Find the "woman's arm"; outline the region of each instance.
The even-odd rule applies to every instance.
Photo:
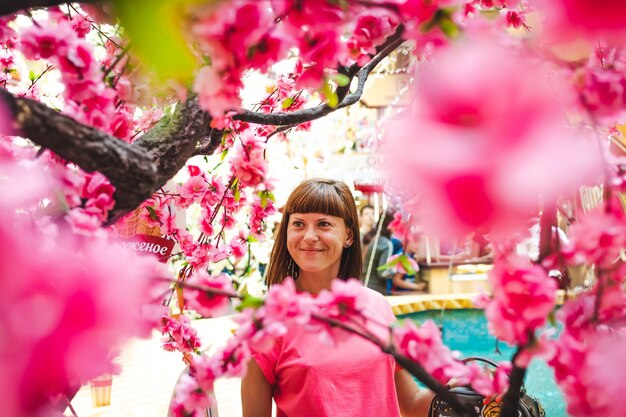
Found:
[[[403,417],[427,417],[431,401],[435,394],[426,389],[420,390],[412,376],[405,370],[395,371],[395,379],[397,395],[401,413]]]
[[[243,378],[241,386],[242,414],[243,417],[270,417],[272,409],[272,387],[267,381],[256,361],[252,359],[249,361],[246,373]]]

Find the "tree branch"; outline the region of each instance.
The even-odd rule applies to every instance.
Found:
[[[394,34],[389,37],[380,47],[380,51],[373,57],[371,61],[358,70],[356,74],[358,81],[358,85],[355,92],[347,95],[337,106],[333,108],[325,104],[312,108],[291,112],[261,113],[245,110],[231,117],[234,119],[256,124],[281,126],[286,125],[293,125],[302,123],[321,118],[337,110],[351,105],[357,102],[362,96],[366,80],[373,69],[386,57],[394,50],[404,42],[402,35],[404,29],[401,24]]]
[[[100,0],[85,0],[73,1],[51,0],[0,0],[0,16],[12,14],[28,8],[56,6],[71,3],[100,3]]]
[[[501,417],[514,417],[518,416],[518,408],[520,400],[521,392],[522,387],[526,371],[526,368],[520,368],[515,365],[517,357],[521,354],[523,348],[518,348],[512,359],[513,367],[510,376],[510,382],[509,387],[503,398],[502,410]]]
[[[99,171],[115,186],[115,207],[109,214],[109,224],[136,208],[178,172],[192,155],[197,142],[202,138],[210,137],[210,116],[200,109],[195,96],[191,96],[185,103],[181,103],[172,116],[165,117],[155,126],[132,145],[118,139],[111,135],[80,123],[34,100],[16,97],[4,89],[0,89],[0,99],[11,114],[13,123],[1,133],[25,137],[44,148],[49,149],[62,158],[74,163],[87,172]]]
[[[220,144],[223,131],[210,129],[211,116],[200,107],[196,95],[190,95],[187,101],[178,105],[174,114],[165,117],[133,144],[128,144],[102,131],[82,124],[39,102],[14,96],[8,90],[0,89],[0,100],[10,109],[12,125],[2,133],[25,137],[44,148],[49,149],[62,158],[75,164],[87,172],[98,171],[105,175],[116,189],[114,196],[115,208],[109,213],[108,224],[112,223],[137,207],[159,189],[183,167],[189,158],[195,155],[211,155]],[[378,53],[362,69],[355,65],[344,69],[349,77],[357,76],[358,82],[356,90],[350,94],[348,89],[337,89],[342,99],[337,107],[333,108],[325,104],[314,108],[287,113],[283,112],[266,114],[243,110],[232,119],[259,124],[272,124],[277,126],[276,133],[324,116],[338,109],[354,104],[361,98],[367,78],[376,65],[380,62],[402,43],[403,26],[399,26],[394,34],[377,48]],[[10,13],[28,7],[42,7],[62,4],[67,2],[49,0],[5,1],[0,0],[0,14]]]

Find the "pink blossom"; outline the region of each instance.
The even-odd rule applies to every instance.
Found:
[[[309,30],[316,33],[323,30],[336,28],[346,17],[346,12],[349,12],[350,3],[346,4],[346,9],[340,3],[312,0],[270,0],[271,5],[276,15],[286,15],[286,22],[289,26],[290,30],[299,34],[303,27],[309,27]]]
[[[84,209],[80,208],[75,208],[70,211],[66,217],[66,219],[73,232],[80,235],[90,236],[102,227],[102,222],[98,215],[95,215]]]
[[[565,39],[571,39],[576,36],[583,36],[590,40],[603,39],[619,41],[626,32],[626,20],[622,19],[626,12],[626,4],[619,0],[606,0],[600,4],[593,0],[544,0],[536,2],[536,6],[547,18],[546,26],[550,36],[558,40]]]
[[[462,384],[471,384],[484,395],[491,395],[503,392],[506,387],[506,382],[499,377],[493,380],[486,377],[476,364],[465,364],[458,359],[456,355],[443,344],[440,331],[434,322],[430,320],[425,321],[420,327],[416,326],[414,322],[406,319],[401,326],[393,329],[393,339],[399,353],[418,363],[437,380],[446,385],[451,378],[455,378]],[[497,376],[506,371],[505,365]]]
[[[313,309],[313,300],[309,294],[298,294],[294,282],[291,278],[286,278],[281,285],[273,285],[270,289],[265,299],[263,323],[268,324],[274,322],[281,323],[285,325],[295,324],[301,326],[309,322]]]
[[[132,336],[146,333],[140,315],[140,306],[144,299],[151,272],[148,259],[139,259],[129,253],[106,247],[96,240],[86,241],[78,240],[60,229],[56,235],[54,245],[45,242],[45,236],[38,235],[28,228],[18,229],[10,211],[2,214],[5,221],[0,228],[2,247],[0,251],[0,276],[12,279],[0,279],[0,286],[6,299],[0,309],[0,325],[3,329],[3,340],[12,342],[0,344],[0,365],[4,371],[0,377],[1,396],[5,413],[15,416],[31,416],[54,395],[67,391],[69,387],[111,370],[110,355]],[[38,245],[31,245],[37,239]]]
[[[491,299],[484,307],[490,330],[497,338],[510,344],[525,345],[534,331],[546,323],[546,318],[555,306],[557,285],[555,281],[548,276],[546,271],[540,266],[531,263],[528,258],[514,255],[510,255],[499,259],[490,272],[489,277],[493,293]]]
[[[591,262],[601,269],[609,271],[618,267],[615,263],[619,256],[622,248],[626,247],[626,224],[625,219],[614,211],[606,211],[603,206],[598,208],[582,216],[578,222],[572,225],[569,234],[569,240],[564,252],[570,263],[578,265],[587,262]],[[622,278],[616,275],[617,280]]]
[[[184,315],[180,315],[176,318],[164,316],[162,318],[160,331],[164,336],[162,340],[164,349],[168,351],[179,351],[184,354],[198,351],[202,345],[197,335],[197,330],[192,327],[191,326],[189,318]]]
[[[240,259],[245,256],[247,252],[248,244],[247,237],[241,233],[237,236],[233,237],[230,242],[231,251],[231,255],[235,257],[235,259]]]
[[[242,86],[240,79],[237,77],[219,74],[216,69],[212,67],[202,67],[196,76],[193,87],[194,91],[198,94],[199,102],[201,107],[206,110],[213,116],[222,116],[230,110],[235,110],[241,108],[241,99],[238,94],[239,90]]]
[[[179,202],[182,207],[189,207],[192,203],[197,202],[202,198],[208,189],[208,185],[206,179],[200,175],[195,176],[191,176],[184,184],[178,186],[178,193],[180,196]]]
[[[231,160],[233,173],[239,180],[242,187],[255,187],[263,181],[267,172],[267,162],[264,157],[264,152],[265,146],[264,141],[257,137],[249,130],[241,134],[241,144],[236,147],[236,154]]]
[[[13,16],[6,16],[1,18],[0,19],[0,43],[5,43],[10,39],[16,37],[17,33],[8,25],[10,21],[15,17]]]
[[[72,38],[72,31],[65,25],[53,26],[49,24],[44,25],[34,25],[20,32],[20,47],[25,56],[31,59],[37,59],[41,58],[46,59],[56,56],[65,56],[68,45],[68,40]]]
[[[223,293],[219,294],[213,293],[195,288],[185,288],[185,299],[188,307],[194,310],[204,317],[213,317],[217,315],[223,314],[230,303],[229,297],[222,292],[234,294],[230,278],[226,275],[222,274],[215,276],[209,276],[205,271],[198,271],[187,280],[188,284],[218,291]]]
[[[461,237],[482,225],[489,226],[495,234],[524,229],[528,213],[535,208],[539,194],[547,202],[584,180],[594,180],[599,173],[600,161],[592,145],[577,139],[576,134],[564,129],[556,91],[547,83],[546,74],[528,60],[507,49],[476,39],[473,44],[459,44],[436,54],[431,65],[421,67],[416,79],[414,115],[403,122],[389,127],[386,141],[394,164],[390,167],[392,188],[402,197],[418,195],[420,200],[418,216],[425,227],[441,236]],[[555,155],[563,156],[564,149],[567,153],[568,167],[555,163]]]
[[[200,417],[206,413],[206,409],[210,408],[214,403],[211,398],[199,385],[196,379],[188,374],[183,374],[177,383],[175,389],[174,400],[171,406],[170,414],[174,417]]]
[[[362,290],[362,283],[357,279],[344,280],[336,279],[331,283],[331,291],[323,290],[315,300],[318,307],[324,310],[324,314],[329,317],[337,318],[342,320],[346,320],[360,314],[366,314],[366,306],[367,308],[366,298]]]
[[[91,46],[85,42],[78,42],[78,41],[68,45],[65,56],[61,56],[59,63],[62,70],[65,76],[90,77],[90,73],[100,70],[94,56]]]

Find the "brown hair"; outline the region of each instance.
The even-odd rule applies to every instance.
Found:
[[[319,213],[339,217],[343,219],[347,229],[352,231],[353,241],[350,247],[343,249],[339,272],[339,279],[360,278],[362,266],[361,246],[359,236],[357,209],[352,194],[345,183],[330,179],[314,178],[304,181],[296,187],[289,197],[283,209],[283,217],[278,230],[268,265],[267,282],[269,286],[283,282],[285,277],[290,276],[297,280],[299,269],[287,251],[287,231],[290,215],[294,213]]]

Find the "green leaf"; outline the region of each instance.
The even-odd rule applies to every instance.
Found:
[[[325,82],[324,86],[322,88],[322,94],[326,97],[328,106],[332,108],[333,108],[337,107],[338,103],[338,97],[334,90],[332,86],[329,82]]]
[[[396,265],[400,262],[400,257],[397,257],[392,260],[381,266],[377,267],[377,271],[383,271],[387,269],[389,269]]]
[[[449,38],[453,38],[459,35],[460,33],[459,27],[457,25],[450,17],[446,18],[440,19],[439,26],[444,34]]]
[[[251,308],[255,309],[259,308],[264,305],[264,300],[260,298],[254,297],[247,293],[247,290],[244,288],[243,300],[241,302],[236,308],[237,311],[241,312],[245,309]]]
[[[146,209],[149,213],[151,219],[155,221],[159,220],[157,215],[156,212],[152,206],[146,206]]]
[[[34,71],[31,70],[29,73],[29,79],[32,83],[35,80],[36,76],[34,72]]]
[[[133,53],[149,68],[153,70],[159,80],[175,79],[186,83],[191,80],[198,63],[191,51],[187,41],[184,36],[184,25],[182,16],[188,5],[201,2],[199,0],[114,0],[115,9],[127,35],[131,40]]]
[[[416,272],[412,266],[409,257],[405,254],[404,253],[397,258],[399,259],[401,264],[406,271],[408,275],[414,275]]]
[[[549,323],[553,326],[556,327],[557,327],[557,322],[555,312],[554,310],[549,313],[547,318]]]
[[[284,99],[282,103],[282,108],[285,109],[289,108],[294,102],[294,99],[291,97],[287,97],[289,98]]]
[[[337,85],[342,87],[350,84],[351,80],[348,76],[344,74],[339,73],[335,75],[334,79],[337,84]]]
[[[233,196],[235,201],[237,202],[239,201],[241,196],[241,192],[239,188],[238,187],[233,190]]]
[[[221,154],[221,161],[223,161],[227,155],[228,153],[228,149],[224,149]]]

